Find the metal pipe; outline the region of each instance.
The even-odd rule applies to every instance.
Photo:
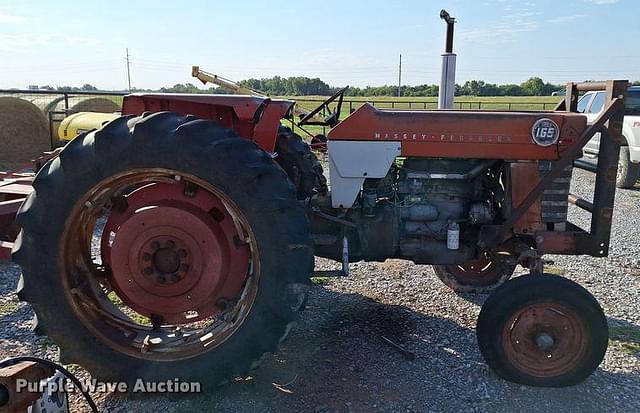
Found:
[[[579,159],[574,161],[574,167],[585,170],[591,172],[597,172],[597,165],[594,163],[587,161]]]
[[[445,53],[453,53],[453,44],[454,30],[455,18],[452,18],[446,10],[442,9],[440,12],[440,18],[444,20],[447,24],[447,30],[445,48]]]
[[[607,86],[607,82],[584,82],[580,83],[576,83],[575,86],[578,91],[601,91],[606,90]]]
[[[573,194],[569,194],[568,197],[568,202],[579,207],[584,210],[589,212],[593,212],[593,204],[585,199],[580,197]]]

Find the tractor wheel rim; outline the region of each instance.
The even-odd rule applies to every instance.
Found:
[[[543,302],[528,305],[522,308],[510,317],[503,329],[501,341],[505,354],[510,363],[520,371],[530,376],[545,378],[556,377],[570,372],[575,369],[587,350],[588,334],[582,321],[574,311],[565,306],[555,302]]]
[[[68,298],[76,314],[89,330],[111,348],[139,358],[164,361],[190,358],[216,347],[234,334],[248,315],[256,296],[260,274],[255,238],[244,215],[224,193],[210,184],[195,177],[168,170],[151,169],[133,171],[112,177],[98,184],[77,203],[69,217],[60,244],[60,268]],[[101,261],[91,258],[99,242]]]
[[[455,277],[457,281],[465,285],[479,285],[477,286],[490,285],[495,283],[500,275],[499,267],[494,258],[493,260],[486,252],[483,257],[460,265],[451,265],[450,270],[451,274]]]

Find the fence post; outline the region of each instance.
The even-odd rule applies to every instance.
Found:
[[[65,111],[66,112],[68,112],[69,108],[69,98],[68,93],[64,93]]]

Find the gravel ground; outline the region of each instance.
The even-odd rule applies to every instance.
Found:
[[[258,411],[262,412],[301,411],[317,412],[382,411],[487,411],[510,412],[567,411],[571,412],[640,411],[640,244],[638,240],[640,224],[640,190],[618,190],[610,258],[552,256],[554,271],[581,283],[598,298],[608,317],[612,340],[604,361],[598,370],[582,384],[570,388],[545,389],[522,386],[501,380],[485,365],[477,348],[474,327],[484,295],[457,295],[440,283],[429,266],[418,266],[398,260],[389,260],[384,263],[357,263],[351,265],[352,278],[334,280],[313,287],[308,306],[299,323],[277,355],[269,355],[251,377],[235,380],[212,395],[169,399],[153,396],[131,398],[113,394],[95,394],[101,409],[112,411]],[[31,354],[57,359],[57,348],[45,338],[38,338],[30,329],[31,311],[28,305],[18,303],[14,296],[19,270],[16,266],[0,264],[0,357]],[[592,176],[582,171],[576,171],[573,192],[584,195],[591,193]],[[383,335],[415,353],[415,360],[409,361],[382,340]],[[572,219],[586,227],[586,217],[572,207]],[[317,267],[325,269],[335,264],[319,259]],[[71,400],[77,411],[84,411],[76,396]],[[88,377],[80,368],[75,368],[84,378]]]

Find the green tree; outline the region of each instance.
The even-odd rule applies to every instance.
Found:
[[[545,95],[545,83],[541,78],[537,77],[533,77],[521,84],[524,94],[532,96],[540,96]]]

